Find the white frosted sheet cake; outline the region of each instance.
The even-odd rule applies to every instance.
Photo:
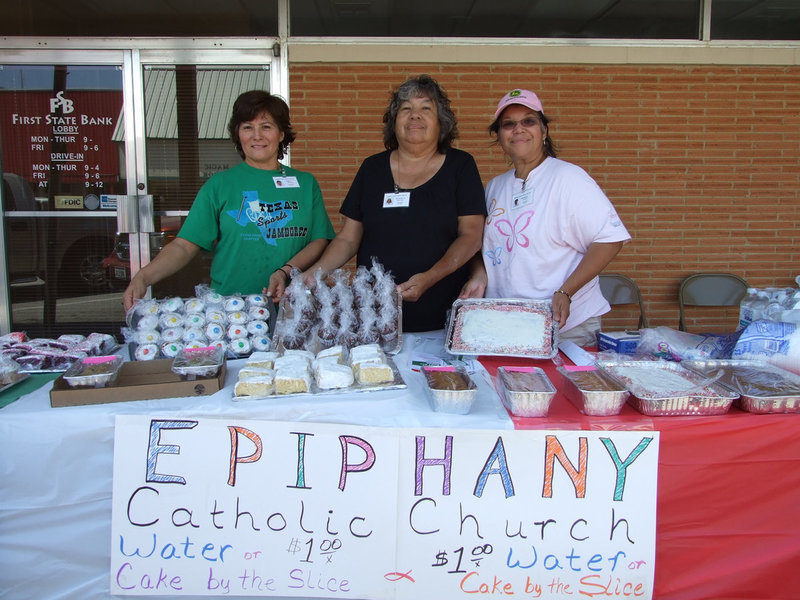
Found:
[[[514,355],[538,358],[551,358],[557,351],[557,344],[554,338],[551,303],[544,301],[522,300],[481,300],[458,300],[454,305],[448,335],[449,346],[448,351],[455,354],[501,355]]]

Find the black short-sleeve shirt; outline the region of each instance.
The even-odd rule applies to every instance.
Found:
[[[371,266],[373,256],[392,274],[396,283],[406,282],[412,275],[427,270],[441,258],[458,235],[458,217],[469,215],[486,215],[486,208],[483,187],[475,161],[471,155],[461,150],[451,148],[447,153],[443,165],[431,179],[410,191],[409,207],[384,207],[384,195],[395,191],[389,160],[390,150],[369,157],[363,162],[340,209],[340,213],[363,224],[363,238],[357,254],[357,265]],[[403,306],[403,331],[426,331],[444,328],[447,311],[457,297],[468,276],[468,269],[466,265],[427,290],[417,302],[405,302]]]

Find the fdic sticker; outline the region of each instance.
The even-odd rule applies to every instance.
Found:
[[[56,195],[54,199],[56,209],[83,209],[84,205],[83,198],[82,196],[70,196],[64,195],[60,196]]]

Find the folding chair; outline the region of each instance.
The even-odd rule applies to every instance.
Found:
[[[638,304],[640,313],[638,324],[639,329],[649,327],[641,294],[637,284],[629,277],[619,274],[600,273],[599,278],[600,286],[604,297],[612,305]]]
[[[679,309],[680,313],[679,330],[686,331],[685,312],[685,306],[713,306],[717,307],[730,306],[739,306],[748,289],[748,283],[740,277],[727,273],[697,273],[687,277],[681,282],[679,290]]]

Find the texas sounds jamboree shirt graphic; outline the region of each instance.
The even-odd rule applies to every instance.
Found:
[[[242,209],[235,211],[228,211],[228,215],[234,218],[239,225],[245,227],[249,222],[257,226],[263,239],[270,245],[276,245],[278,239],[293,238],[304,238],[307,234],[308,228],[304,226],[291,226],[295,211],[301,210],[298,202],[293,200],[281,200],[270,202],[260,201],[257,191],[243,191],[242,196]]]

